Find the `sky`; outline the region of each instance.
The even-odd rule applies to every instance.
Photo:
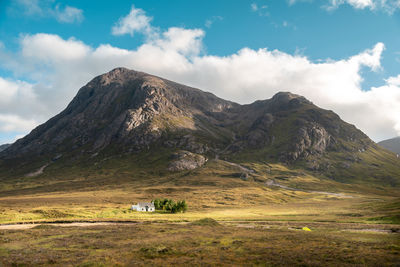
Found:
[[[319,107],[335,111],[343,120],[355,125],[376,141],[400,135],[400,0],[193,0],[189,1],[179,0],[162,1],[150,0],[89,1],[35,0],[0,0],[0,144],[13,142],[63,110],[77,93],[79,89],[96,76],[118,67],[125,67],[159,76],[213,93],[222,98],[244,104],[257,100],[270,98],[279,91],[287,91],[305,96]]]

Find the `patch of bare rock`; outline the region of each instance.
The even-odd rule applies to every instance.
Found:
[[[172,156],[172,160],[168,166],[167,170],[171,171],[175,171],[190,170],[195,169],[202,166],[207,162],[207,158],[201,155],[197,154],[187,151],[181,151],[174,153]]]

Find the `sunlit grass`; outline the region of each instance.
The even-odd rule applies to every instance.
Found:
[[[290,195],[292,199],[285,202],[270,202],[251,204],[238,198],[245,198],[250,195],[254,197],[254,201],[258,201],[258,197],[254,196],[258,190],[254,189],[241,190],[241,194],[233,194],[237,191],[215,192],[216,196],[211,197],[207,194],[194,191],[185,193],[179,192],[179,196],[187,199],[189,207],[188,212],[174,214],[158,212],[148,213],[133,211],[129,209],[134,199],[138,201],[144,199],[143,195],[135,195],[128,192],[109,191],[89,192],[80,192],[69,194],[53,194],[5,198],[0,199],[0,223],[27,222],[52,221],[116,221],[120,220],[141,221],[191,221],[206,217],[222,221],[237,220],[257,220],[320,221],[355,222],[381,223],[391,223],[390,217],[400,209],[396,200],[380,199],[388,204],[383,206],[374,199],[363,197],[344,199],[315,194],[309,194],[300,192],[303,196],[296,198]],[[225,193],[232,197],[233,206],[224,197]],[[215,198],[224,199],[226,204],[218,204]],[[172,198],[177,197],[177,193],[167,196]],[[218,197],[218,193],[223,195]],[[375,220],[370,218],[379,218]]]
[[[67,220],[114,220],[191,221],[206,217],[218,220],[274,220],[361,222],[378,223],[395,223],[397,219],[393,216],[400,210],[398,189],[387,187],[375,188],[368,185],[339,183],[333,180],[314,176],[301,170],[276,163],[249,162],[243,165],[255,171],[246,181],[237,176],[239,169],[221,160],[211,160],[203,167],[195,170],[175,173],[163,171],[156,166],[165,166],[165,155],[149,155],[148,160],[156,167],[151,171],[138,168],[139,164],[130,164],[131,158],[111,159],[99,165],[88,167],[90,171],[73,167],[67,176],[62,178],[55,178],[51,175],[56,173],[57,168],[50,169],[48,173],[38,177],[17,179],[10,190],[11,180],[0,181],[0,223]],[[134,202],[149,201],[156,198],[185,199],[189,206],[188,212],[176,214],[147,213],[135,212],[128,210]],[[288,190],[265,184],[269,179],[292,188],[300,189],[300,191]],[[344,197],[319,193],[319,191],[344,194]]]

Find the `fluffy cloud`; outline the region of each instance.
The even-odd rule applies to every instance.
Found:
[[[22,48],[21,53],[22,57],[35,61],[44,63],[72,61],[83,57],[89,53],[90,47],[85,45],[85,44],[72,38],[65,40],[56,35],[42,34],[38,34],[34,35],[28,35],[24,36],[21,40],[21,46]]]
[[[129,14],[124,17],[121,17],[117,23],[112,27],[112,35],[122,35],[129,34],[132,36],[137,32],[143,33],[149,36],[155,33],[156,29],[150,25],[152,18],[147,16],[146,15],[145,11],[139,8],[136,8],[132,5],[131,9]]]
[[[11,8],[11,12],[17,14],[21,12],[26,16],[45,17],[49,17],[54,18],[58,21],[62,23],[77,23],[81,22],[84,18],[83,14],[83,10],[73,7],[69,6],[61,7],[61,5],[51,0],[16,0],[13,4]]]
[[[21,81],[12,81],[4,79],[0,77],[0,131],[5,132],[25,132],[29,131],[39,123],[34,118],[30,118],[29,112],[32,107],[31,103],[35,102],[35,96],[31,84]]]
[[[202,38],[205,34],[203,30],[197,29],[170,28],[155,38],[149,39],[135,50],[123,49],[106,44],[94,47],[72,38],[66,40],[56,35],[44,34],[27,35],[21,38],[19,52],[13,56],[13,62],[5,66],[15,71],[15,75],[30,79],[30,83],[0,79],[0,96],[2,100],[0,107],[0,131],[25,129],[44,121],[62,110],[81,87],[95,76],[121,66],[150,73],[212,92],[221,97],[242,103],[249,103],[256,100],[269,98],[279,91],[289,91],[303,95],[321,107],[334,110],[345,120],[356,125],[377,141],[400,133],[400,76],[388,78],[380,87],[371,88],[367,91],[362,91],[361,84],[363,80],[360,70],[366,67],[374,71],[379,71],[384,44],[378,43],[373,47],[348,58],[340,60],[329,60],[314,62],[301,55],[293,55],[276,50],[244,48],[233,54],[222,57],[204,54]],[[9,61],[9,58],[2,58],[0,53],[0,61]]]
[[[19,116],[26,117],[30,117],[30,113],[31,109],[35,109],[40,112],[42,110],[39,106],[37,107],[34,106],[39,104],[36,101],[36,96],[34,90],[33,85],[29,83],[21,81],[13,81],[5,79],[0,77],[0,114],[15,114]]]
[[[7,115],[3,114],[0,114],[0,131],[8,132],[21,131],[27,132],[37,125],[37,121],[36,121],[32,119],[26,119],[22,118],[19,116],[11,114]]]

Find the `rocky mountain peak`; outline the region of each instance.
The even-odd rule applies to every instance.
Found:
[[[270,99],[262,100],[246,105],[242,105],[219,98],[211,93],[206,92],[145,73],[122,68],[117,68],[109,72],[96,77],[80,89],[78,93],[64,111],[36,128],[29,134],[6,149],[0,152],[0,176],[5,173],[15,177],[29,174],[40,175],[48,171],[62,169],[69,171],[71,166],[96,166],[110,160],[119,167],[119,158],[133,159],[125,164],[155,166],[163,172],[182,171],[196,169],[215,159],[217,166],[221,161],[229,162],[236,166],[236,162],[267,166],[271,163],[283,164],[338,180],[352,180],[359,172],[360,163],[371,173],[376,181],[397,185],[398,176],[397,157],[376,145],[363,133],[354,126],[343,121],[332,111],[321,109],[303,97],[289,92],[279,92]],[[389,157],[391,161],[384,172],[379,172],[377,166],[388,163],[385,157]]]
[[[290,92],[277,92],[272,98],[272,100],[286,102],[290,101],[292,99],[296,98],[300,98],[301,96],[294,94]]]
[[[243,105],[221,99],[212,94],[145,73],[122,68],[117,68],[95,78],[82,88],[64,111],[35,129],[27,136],[19,140],[5,151],[0,153],[0,158],[30,157],[40,155],[51,158],[61,154],[82,157],[86,155],[96,155],[110,147],[117,148],[118,153],[138,153],[153,147],[173,150],[185,151],[186,158],[203,158],[189,153],[206,156],[219,154],[230,157],[248,150],[261,150],[270,151],[265,157],[285,162],[292,162],[302,159],[316,159],[331,150],[347,150],[352,151],[364,149],[373,143],[364,134],[353,126],[344,122],[333,112],[320,109],[304,97],[288,92],[279,92],[270,99]]]
[[[103,86],[111,83],[114,82],[124,82],[131,79],[136,79],[145,75],[145,73],[139,72],[132,70],[127,69],[127,68],[120,67],[112,70],[102,75],[98,76],[98,79],[94,79],[94,81],[99,80]]]
[[[288,92],[278,92],[270,100],[272,104],[277,105],[286,105],[295,103],[300,104],[298,103],[307,104],[312,104],[312,102],[311,102],[304,97],[299,95]]]

